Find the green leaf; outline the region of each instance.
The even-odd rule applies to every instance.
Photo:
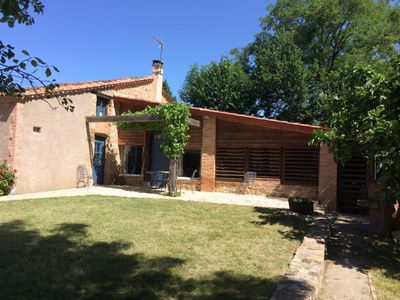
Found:
[[[52,73],[50,69],[51,68],[46,68],[45,73],[46,76],[49,77],[53,74]]]

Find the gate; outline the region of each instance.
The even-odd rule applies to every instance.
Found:
[[[358,200],[367,200],[368,194],[368,190],[367,186],[368,180],[367,169],[368,171],[367,163],[367,159],[364,157],[353,157],[347,162],[345,166],[338,166],[338,210],[346,212],[361,213],[368,213],[368,209],[364,207],[357,205]]]

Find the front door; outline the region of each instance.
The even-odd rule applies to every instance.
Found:
[[[163,140],[160,133],[151,133],[150,136],[150,166],[149,170],[152,171],[168,171],[169,169],[169,158],[165,156],[164,152],[162,151],[160,146],[163,142]]]
[[[367,159],[363,157],[352,157],[346,164],[345,166],[338,166],[338,209],[343,212],[362,213],[368,213],[367,209],[358,205],[358,200],[364,201],[367,200],[368,193],[367,188]]]
[[[93,166],[93,184],[97,185],[98,184],[103,184],[104,182],[104,169],[105,139],[104,137],[96,136],[95,139],[94,149]]]

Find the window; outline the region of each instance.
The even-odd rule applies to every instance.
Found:
[[[39,134],[41,133],[41,127],[34,126],[33,128],[33,132]]]
[[[121,163],[121,173],[124,174],[140,175],[142,170],[142,162],[143,146],[131,145],[121,145],[120,147]]]
[[[106,116],[107,114],[107,99],[99,97],[97,97],[96,108],[96,116]]]
[[[178,170],[179,168],[178,175],[181,176],[186,177],[190,177],[192,176],[194,171],[197,170],[195,177],[196,178],[200,177],[200,160],[201,162],[200,154],[200,150],[186,150],[181,159],[179,163]]]

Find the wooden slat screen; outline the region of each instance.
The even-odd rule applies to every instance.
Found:
[[[284,149],[283,154],[283,174],[282,178],[283,184],[301,184],[318,185],[319,154],[319,149]]]
[[[245,149],[239,149],[219,148],[217,149],[216,166],[216,177],[223,179],[242,179],[244,175],[245,169]]]
[[[249,171],[253,171],[257,173],[257,178],[262,178],[275,177],[279,178],[280,174],[281,158],[281,149],[249,149],[248,152],[249,159],[248,168]]]
[[[318,181],[319,157],[319,149],[287,149],[283,148],[279,149],[274,149],[270,148],[266,149],[244,148],[217,148],[216,167],[216,175],[217,179],[242,180],[246,171],[253,171],[257,173],[257,178],[269,178],[273,177],[281,179],[282,184],[317,185]]]

